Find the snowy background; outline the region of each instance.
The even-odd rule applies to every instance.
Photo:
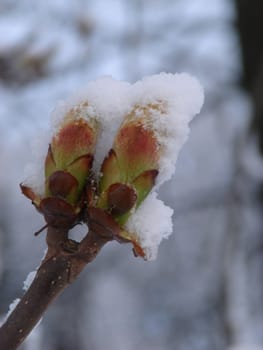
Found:
[[[175,177],[161,188],[160,197],[174,209],[174,234],[161,244],[157,261],[147,262],[133,257],[130,247],[113,243],[109,244],[71,287],[54,303],[39,326],[25,344],[22,350],[99,350],[103,349],[148,350],[263,350],[263,297],[262,210],[257,200],[258,184],[262,181],[263,165],[249,131],[251,107],[249,99],[238,86],[241,70],[240,51],[234,25],[235,11],[232,1],[226,0],[92,0],[61,1],[0,0],[0,209],[0,313],[4,317],[11,302],[21,295],[23,283],[28,273],[38,265],[45,249],[44,234],[36,239],[32,234],[43,225],[43,219],[20,193],[19,184],[24,178],[24,168],[31,158],[31,144],[36,131],[47,126],[50,113],[58,101],[66,98],[98,76],[111,75],[115,78],[132,82],[147,75],[165,71],[172,73],[186,71],[196,76],[204,86],[206,99],[201,115],[192,122],[190,138],[179,157]]]

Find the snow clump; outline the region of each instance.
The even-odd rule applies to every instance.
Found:
[[[89,83],[87,87],[67,101],[59,104],[52,114],[52,125],[50,129],[50,139],[59,129],[65,115],[70,109],[81,106],[81,116],[86,120],[95,118],[99,125],[100,132],[94,158],[93,170],[99,177],[99,169],[104,158],[112,146],[115,135],[125,116],[136,106],[146,107],[151,106],[161,106],[152,112],[150,120],[145,117],[145,128],[150,127],[154,132],[160,146],[161,152],[157,180],[152,191],[156,191],[161,184],[170,179],[175,170],[175,164],[180,150],[187,139],[189,131],[189,123],[195,115],[199,113],[204,100],[203,90],[197,79],[185,73],[178,74],[160,73],[143,79],[133,84],[115,80],[109,76],[103,77]],[[156,256],[159,244],[163,238],[167,238],[172,233],[172,209],[164,205],[161,200],[157,199],[156,193],[152,192],[131,216],[125,226],[128,231],[133,231],[146,255],[146,260],[153,260]],[[43,156],[47,151],[49,145],[45,144],[45,149],[38,148],[40,163],[30,167],[31,174],[26,182],[33,188],[39,189],[44,188],[44,167]],[[39,146],[44,144],[38,140]]]

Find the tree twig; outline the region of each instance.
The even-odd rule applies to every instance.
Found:
[[[81,243],[74,242],[67,238],[66,232],[50,227],[47,234],[48,252],[37,272],[36,276],[31,285],[15,308],[0,329],[0,350],[15,350],[24,340],[41,318],[51,302],[72,282],[74,281],[86,265],[94,259],[103,246],[109,239],[100,236],[92,231],[88,233]]]

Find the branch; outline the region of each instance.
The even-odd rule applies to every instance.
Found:
[[[86,265],[94,259],[100,250],[109,240],[100,236],[92,231],[89,232],[80,244],[66,238],[66,233],[53,228],[48,228],[47,241],[49,249],[44,260],[38,270],[36,276],[31,285],[6,321],[0,329],[0,349],[11,350],[15,350],[24,340],[41,318],[51,302],[72,282],[74,281]],[[85,249],[78,249],[84,245]]]

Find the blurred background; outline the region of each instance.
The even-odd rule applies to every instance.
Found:
[[[5,315],[11,302],[21,295],[23,282],[29,272],[35,269],[43,255],[45,247],[44,234],[36,239],[32,234],[44,224],[43,219],[20,193],[19,184],[23,180],[24,168],[31,158],[31,143],[36,131],[48,125],[49,116],[57,101],[65,99],[93,79],[102,75],[111,75],[115,78],[133,82],[147,75],[164,71],[172,73],[186,71],[196,76],[205,88],[205,104],[200,115],[192,122],[190,138],[179,157],[175,177],[161,189],[160,197],[175,210],[173,235],[161,245],[158,258],[154,263],[133,258],[131,247],[112,243],[105,247],[98,257],[50,308],[42,321],[21,349],[26,350],[117,350],[257,350],[263,349],[263,186],[263,40],[263,3],[259,0],[84,0],[67,1],[0,0],[0,267],[0,315]]]

